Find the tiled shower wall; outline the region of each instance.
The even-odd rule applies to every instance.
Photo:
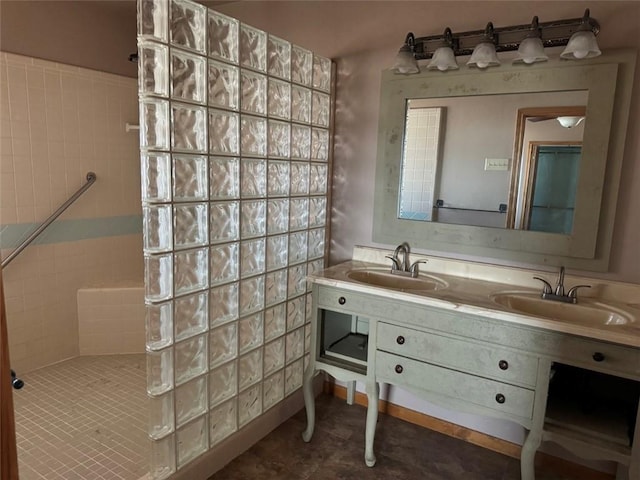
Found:
[[[137,87],[134,79],[0,51],[0,244],[2,259],[7,255],[86,181],[86,172],[95,171],[98,180],[31,245],[3,270],[12,367],[21,373],[78,355],[78,326],[76,295],[80,287],[118,284],[125,280],[142,285],[143,271],[140,194],[139,145],[137,133],[126,133],[125,123],[138,123]]]
[[[305,278],[308,272],[324,267],[330,139],[331,61],[193,2],[182,0],[139,0],[138,5],[140,111],[147,329],[148,391],[151,398],[152,478],[165,478],[250,423],[300,387],[309,344],[311,301]]]

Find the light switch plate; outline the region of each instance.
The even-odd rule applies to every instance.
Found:
[[[505,171],[509,169],[509,165],[510,159],[506,158],[485,158],[485,162],[484,171]]]

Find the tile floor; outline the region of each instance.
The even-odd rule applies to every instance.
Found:
[[[146,363],[144,354],[130,355],[88,356],[79,357],[21,375],[26,385],[20,390],[14,391],[19,467],[21,480],[136,480],[148,472],[149,447],[147,433]]]
[[[383,414],[379,416],[376,441],[377,464],[373,469],[364,465],[364,448],[365,408],[356,405],[350,406],[340,399],[322,394],[317,400],[315,433],[310,444],[305,444],[300,437],[306,424],[304,410],[298,413],[220,471],[212,476],[208,480],[399,480],[520,480],[519,462],[514,459]],[[571,477],[545,471],[537,467],[537,480],[584,480],[585,476]]]

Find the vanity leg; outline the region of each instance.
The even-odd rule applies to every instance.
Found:
[[[368,401],[366,422],[365,439],[365,464],[369,467],[373,467],[377,461],[373,451],[373,447],[378,414],[379,388],[379,384],[376,382],[367,382],[366,387],[367,401]]]
[[[353,405],[355,398],[355,389],[356,383],[355,381],[351,381],[347,383],[347,392],[346,403],[349,405]]]
[[[303,383],[302,387],[307,420],[307,426],[305,430],[302,434],[302,437],[305,442],[310,442],[311,439],[314,432],[315,422],[315,401],[313,389],[313,379],[315,375],[315,370],[314,365],[309,365],[304,374]]]
[[[537,450],[542,442],[543,431],[551,369],[551,362],[547,360],[540,360],[536,382],[536,389],[532,419],[532,425],[527,435],[521,450],[521,480],[535,480],[535,470],[534,461]]]
[[[535,470],[534,461],[537,450],[541,443],[541,432],[529,431],[521,450],[521,456],[520,460],[521,466],[521,480],[535,480]]]

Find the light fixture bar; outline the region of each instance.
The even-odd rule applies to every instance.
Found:
[[[583,23],[584,17],[539,23],[541,38],[544,47],[566,46],[573,35]],[[493,30],[496,39],[495,48],[497,52],[512,51],[518,50],[519,45],[531,31],[531,23],[521,25],[495,28]],[[477,30],[459,33],[454,32],[452,46],[455,56],[471,55],[476,45],[485,39],[485,30]],[[415,60],[430,59],[437,48],[441,47],[443,42],[443,34],[415,38],[414,52]],[[590,17],[588,10],[584,13],[592,32],[596,35],[600,32],[600,25],[596,20]]]

